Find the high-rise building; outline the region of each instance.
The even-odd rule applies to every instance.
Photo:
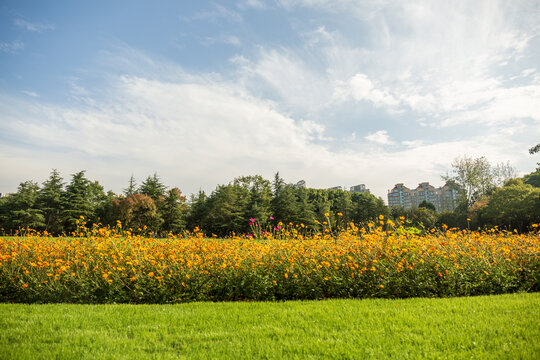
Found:
[[[370,190],[366,188],[365,184],[360,184],[358,185],[352,186],[349,191],[351,192],[366,193],[370,193]]]
[[[424,200],[434,205],[438,212],[445,210],[451,211],[454,210],[457,205],[457,200],[458,194],[456,188],[448,184],[448,183],[438,189],[426,182],[422,182],[416,189],[410,189],[405,187],[403,183],[396,184],[393,189],[388,192],[388,205],[391,207],[403,207],[407,209],[418,207]]]

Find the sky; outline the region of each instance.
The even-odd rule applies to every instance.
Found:
[[[0,1],[0,193],[15,192],[19,183],[30,179],[42,183],[53,169],[58,169],[67,183],[75,172],[86,170],[87,178],[99,181],[105,189],[120,193],[133,174],[138,183],[156,172],[166,186],[179,188],[187,195],[203,190],[209,192],[241,175],[260,175],[271,180],[277,171],[290,184],[304,179],[308,187],[324,188],[362,184],[386,201],[388,192],[397,182],[413,188],[423,181],[442,187],[441,175],[447,174],[455,157],[485,157],[493,164],[509,162],[521,175],[534,171],[540,156],[527,153],[529,148],[540,142],[540,1],[484,0],[467,1],[309,0],[167,1]]]

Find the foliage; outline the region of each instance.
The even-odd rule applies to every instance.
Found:
[[[535,187],[540,188],[540,167],[533,172],[524,176],[523,178],[523,182],[527,184],[531,185]]]
[[[128,197],[137,193],[137,186],[136,181],[133,175],[131,175],[129,182],[128,187],[123,190],[123,193],[125,197]]]
[[[77,222],[82,215],[87,221],[93,222],[97,220],[96,215],[96,208],[104,201],[106,197],[104,193],[103,188],[98,182],[92,182],[85,177],[85,170],[72,175],[71,182],[66,186],[66,190],[62,194],[62,217],[64,224],[64,230],[69,233],[75,231],[77,227]]]
[[[479,219],[478,220],[480,226],[484,225],[499,226],[522,231],[526,230],[529,225],[540,221],[540,189],[524,183],[520,180],[514,180],[507,183],[507,186],[495,190],[490,198],[484,200],[483,204],[476,209]]]
[[[153,199],[145,194],[140,193],[129,196],[118,203],[119,208],[120,218],[125,224],[127,228],[135,229],[137,231],[148,228],[153,231],[156,232],[163,220],[158,214],[157,207]]]
[[[424,208],[428,210],[435,211],[436,211],[436,209],[435,205],[425,200],[423,200],[419,205],[418,207],[420,208]]]
[[[185,219],[187,211],[186,199],[178,188],[174,188],[167,191],[167,194],[163,202],[162,216],[163,220],[163,224],[162,229],[168,232],[177,234],[182,232],[185,228],[186,224]]]
[[[3,226],[9,226],[13,228],[24,228],[28,227],[39,228],[43,226],[45,219],[42,210],[38,208],[37,199],[38,201],[39,188],[38,184],[32,181],[27,181],[20,184],[17,192],[3,201],[1,214]]]
[[[61,233],[63,229],[62,221],[63,223],[62,214],[63,208],[62,197],[64,184],[59,172],[55,169],[53,169],[48,179],[43,183],[38,196],[37,203],[44,216],[44,229],[50,233],[57,234]],[[38,227],[32,226],[32,228],[40,228]]]
[[[148,176],[145,181],[144,180],[139,189],[139,193],[147,195],[155,201],[158,201],[165,196],[166,187],[161,181],[156,172],[152,177]],[[130,190],[129,188],[126,190]],[[130,182],[131,184],[131,179]]]

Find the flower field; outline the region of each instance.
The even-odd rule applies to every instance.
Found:
[[[277,233],[263,233],[261,237],[235,236],[226,239],[206,238],[199,232],[188,233],[163,239],[155,239],[148,235],[134,235],[120,228],[87,230],[79,237],[51,237],[35,233],[14,237],[0,237],[0,301],[37,303],[52,302],[93,303],[174,303],[195,301],[268,300],[340,298],[358,297],[363,298],[443,297],[540,291],[540,235],[537,231],[523,234],[496,231],[478,232],[444,229],[419,235],[381,219],[360,229],[353,224],[335,233],[326,229],[314,234],[301,233],[301,227],[285,226]]]

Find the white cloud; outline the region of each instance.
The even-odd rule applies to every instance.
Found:
[[[28,31],[35,32],[41,32],[47,30],[55,30],[56,26],[54,24],[44,23],[33,23],[20,19],[15,19],[14,22],[15,25]]]
[[[253,8],[261,10],[267,9],[267,4],[260,0],[245,0],[245,1],[239,4],[238,3],[238,7],[242,9],[247,8]]]
[[[238,13],[223,6],[218,4],[213,4],[213,7],[209,10],[200,11],[195,13],[190,19],[196,20],[200,20],[209,21],[213,22],[218,20],[223,19],[229,22],[240,22],[243,20],[242,16]]]
[[[381,145],[387,145],[394,144],[394,142],[390,140],[386,130],[381,130],[374,133],[368,134],[370,135],[365,136],[365,139],[371,142]]]
[[[37,92],[29,91],[22,91],[20,92],[31,97],[39,97],[39,94],[35,93]]]
[[[376,106],[393,106],[398,104],[397,100],[386,90],[381,90],[376,88],[371,80],[365,74],[359,73],[351,78],[344,86],[339,86],[334,89],[334,98],[343,99],[350,97],[357,101],[367,100],[372,102]]]
[[[24,43],[23,43],[19,41],[14,41],[10,42],[0,42],[0,51],[13,54],[18,52],[20,50],[24,49]]]

